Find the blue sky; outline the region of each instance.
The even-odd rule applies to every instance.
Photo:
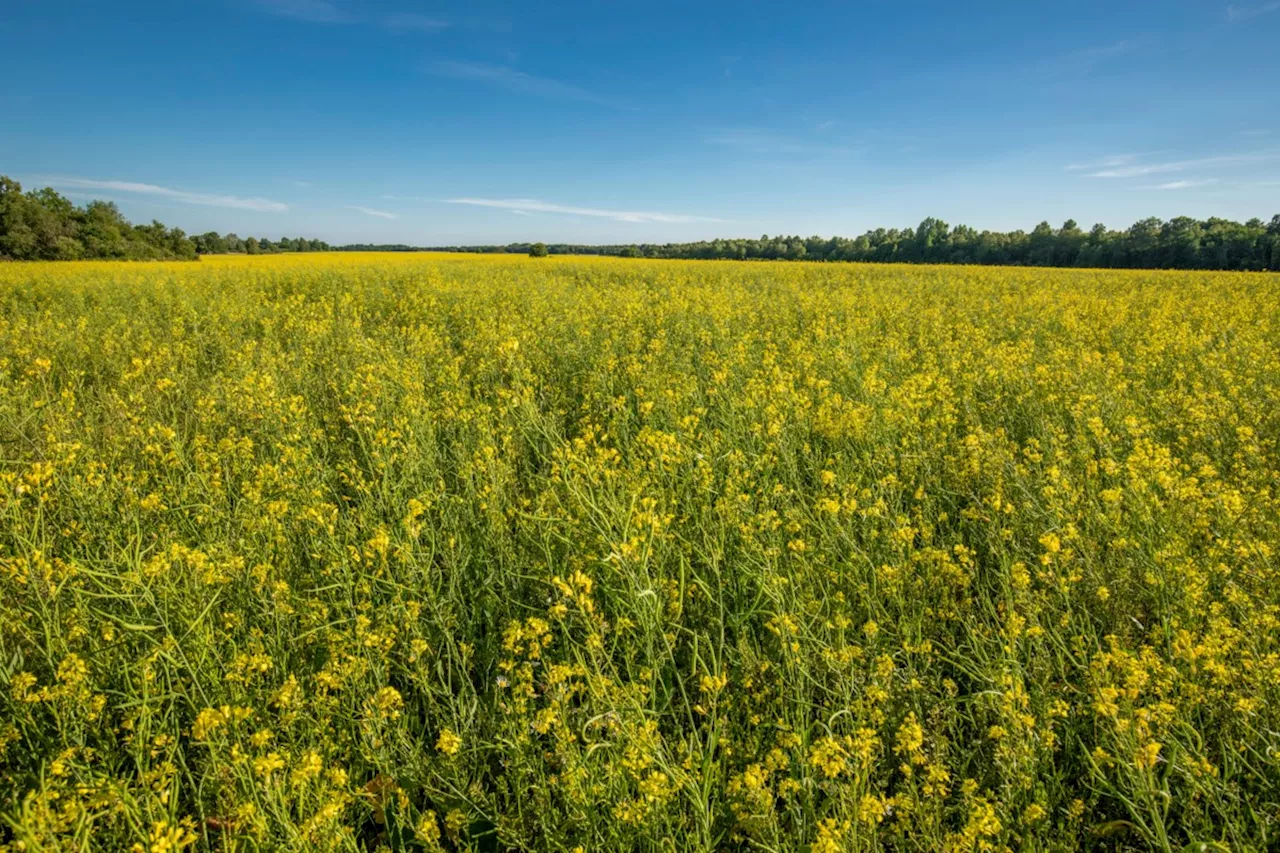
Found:
[[[407,2],[403,0],[151,0],[96,2],[5,0],[0,15],[0,170],[29,186],[52,185],[76,199],[110,198],[134,219],[263,236],[304,235],[331,240],[435,244],[518,241],[633,242],[782,233],[855,235],[871,227],[913,225],[929,214],[982,229],[1030,228],[1041,219],[1125,226],[1143,216],[1271,217],[1280,203],[1280,0],[1146,0],[1050,2],[671,2]]]

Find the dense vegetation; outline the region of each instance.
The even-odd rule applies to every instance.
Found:
[[[0,267],[0,850],[440,850],[869,851],[1278,850],[1280,840],[1280,276],[859,265],[625,262],[607,259],[331,254],[129,266],[97,263]]]
[[[316,239],[283,237],[276,242],[266,238],[249,238],[243,239],[232,233],[221,235],[213,231],[193,237],[198,254],[244,254],[251,255],[296,252],[319,252],[332,250],[331,246],[324,241]]]
[[[284,238],[276,242],[263,238],[240,239],[236,234],[220,235],[214,232],[191,237],[179,228],[168,228],[155,220],[149,225],[133,225],[124,218],[114,203],[94,200],[80,208],[51,188],[23,192],[20,183],[0,175],[0,259],[23,260],[65,260],[88,259],[126,260],[193,260],[202,254],[227,253],[265,254],[298,251],[325,251],[331,247],[322,241],[299,238]]]
[[[1119,268],[1235,270],[1280,270],[1280,218],[1277,214],[1268,225],[1255,218],[1244,224],[1222,219],[1144,219],[1124,231],[1111,231],[1100,223],[1085,233],[1071,220],[1056,230],[1044,221],[1030,233],[981,231],[928,218],[915,228],[874,230],[856,238],[763,236],[758,239],[721,239],[691,243],[598,245],[523,243],[492,245],[434,247],[429,250],[467,253],[574,254],[675,259],[739,259],[934,263]],[[27,260],[111,259],[189,259],[208,254],[264,254],[325,251],[335,248],[320,240],[286,237],[277,241],[212,232],[189,237],[181,230],[160,224],[132,226],[111,202],[93,201],[80,208],[50,188],[23,193],[18,182],[0,176],[0,258]],[[345,251],[413,252],[425,250],[409,245],[350,244],[336,248]]]
[[[194,259],[197,255],[195,244],[181,229],[170,229],[158,222],[147,225],[131,225],[112,202],[93,201],[80,208],[51,188],[23,193],[20,183],[0,175],[0,258],[23,260],[71,260],[83,258],[118,259]]]
[[[1222,219],[1196,220],[1185,216],[1166,221],[1155,218],[1143,219],[1124,231],[1110,231],[1101,223],[1084,233],[1073,220],[1056,229],[1043,221],[1032,232],[979,232],[965,225],[952,228],[940,220],[928,218],[915,228],[874,230],[856,238],[763,236],[758,239],[721,239],[691,243],[588,246],[555,243],[547,246],[551,254],[594,254],[634,257],[684,259],[746,259],[977,264],[1106,268],[1238,270],[1280,270],[1280,214],[1266,224],[1256,218],[1244,224]],[[527,242],[502,246],[441,247],[443,251],[529,253]]]

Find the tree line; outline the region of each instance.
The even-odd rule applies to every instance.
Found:
[[[260,254],[301,251],[327,251],[331,248],[325,241],[286,237],[274,242],[265,238],[241,238],[234,234],[221,235],[215,232],[189,236],[180,228],[168,228],[156,220],[148,225],[134,225],[125,218],[113,202],[91,201],[80,207],[51,188],[23,192],[20,183],[6,176],[0,176],[0,258],[15,260],[64,260],[87,259],[150,260],[194,260],[204,254],[231,253]]]
[[[1099,224],[1085,232],[1071,219],[1056,229],[1043,221],[1030,232],[978,231],[966,225],[952,227],[940,219],[928,218],[915,228],[871,230],[856,238],[836,237],[763,236],[757,239],[720,239],[687,243],[604,245],[547,244],[549,254],[599,254],[632,257],[696,259],[745,259],[980,264],[1074,267],[1199,269],[1214,270],[1280,270],[1280,217],[1275,215],[1267,224],[1256,218],[1243,223],[1217,218],[1199,220],[1189,217],[1143,219],[1121,232]],[[503,246],[463,246],[435,247],[442,251],[530,253],[533,243],[516,243]]]
[[[335,249],[324,241],[316,239],[282,237],[280,240],[274,242],[266,238],[251,237],[243,239],[232,233],[220,235],[214,231],[192,237],[198,254],[269,254],[287,252],[308,252],[331,251]]]
[[[963,225],[952,227],[940,219],[928,218],[914,228],[877,228],[855,238],[781,236],[682,243],[595,245],[556,243],[545,245],[548,254],[589,254],[672,259],[743,259],[982,264],[1076,267],[1242,270],[1280,270],[1280,218],[1278,214],[1267,223],[1255,218],[1243,223],[1217,218],[1146,218],[1119,232],[1100,224],[1085,232],[1071,219],[1057,229],[1043,221],[1031,231],[982,231]],[[91,201],[80,208],[51,188],[23,192],[19,182],[0,175],[0,258],[19,260],[122,259],[197,259],[200,255],[231,253],[260,254],[308,251],[422,251],[423,246],[356,244],[334,247],[321,240],[285,237],[277,241],[212,232],[191,236],[155,221],[148,225],[132,225],[110,201]],[[536,243],[497,245],[427,247],[435,251],[531,254]]]

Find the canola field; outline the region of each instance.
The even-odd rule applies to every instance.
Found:
[[[1280,831],[1280,275],[411,255],[209,257],[197,264],[0,264],[0,851],[91,850],[862,851],[1277,850]]]

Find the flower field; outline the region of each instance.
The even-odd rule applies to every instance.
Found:
[[[140,264],[0,264],[0,850],[656,850],[862,851],[1277,850],[1280,834],[1280,275],[341,253]]]

